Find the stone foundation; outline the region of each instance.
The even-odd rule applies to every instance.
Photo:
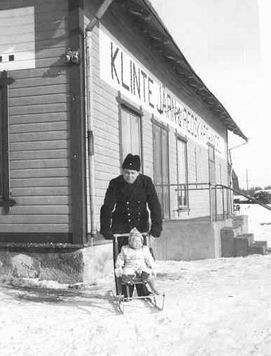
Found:
[[[41,252],[21,251],[21,252],[9,250],[7,247],[5,250],[0,250],[0,277],[31,278],[37,278],[41,280],[51,280],[63,283],[77,283],[82,282],[90,284],[94,284],[97,279],[101,278],[113,273],[112,241],[106,241],[106,243],[70,251],[67,250],[63,251],[59,250],[55,252],[49,252],[45,250]]]
[[[221,245],[220,230],[225,226],[231,226],[232,222],[232,219],[228,219],[223,221],[210,222],[209,219],[192,219],[190,220],[176,220],[164,221],[163,225],[163,229],[161,237],[154,241],[153,248],[156,258],[160,260],[186,260],[186,261],[221,257]]]

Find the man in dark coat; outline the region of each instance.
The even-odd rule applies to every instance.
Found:
[[[162,229],[161,207],[157,195],[155,188],[150,177],[139,173],[140,169],[140,159],[138,155],[127,154],[122,166],[123,174],[115,178],[110,181],[105,197],[103,206],[101,207],[100,222],[100,233],[107,239],[112,239],[114,234],[120,234],[129,233],[135,227],[141,232],[147,232],[150,238],[160,236]],[[147,295],[148,291],[145,286],[137,285],[137,291],[139,295]],[[127,238],[119,239],[119,251],[123,244],[127,244]],[[149,213],[150,211],[151,226],[149,226]]]
[[[139,173],[140,167],[140,158],[136,155],[128,154],[124,161],[122,166],[123,170],[123,174],[111,180],[106,193],[100,216],[101,234],[107,239],[112,239],[114,233],[120,234],[125,233],[129,233],[134,226],[141,232],[147,232],[154,237],[159,237],[161,233],[162,227],[161,208],[155,188],[150,177],[144,175]],[[148,208],[150,212],[151,227],[149,232],[149,215]]]

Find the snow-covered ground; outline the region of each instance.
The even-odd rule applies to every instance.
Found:
[[[15,280],[3,281],[0,285],[0,355],[32,356],[41,355],[73,356],[96,355],[120,356],[147,355],[199,356],[248,355],[271,356],[271,255],[261,256],[256,255],[243,258],[216,259],[187,262],[158,262],[157,288],[166,294],[164,311],[157,311],[142,301],[125,303],[125,315],[120,315],[114,307],[110,293],[113,288],[113,276],[97,281],[96,285],[78,287],[34,280]],[[251,205],[247,210],[250,216],[253,211],[255,217],[250,217],[250,222],[257,216],[257,237],[261,239],[270,232],[271,212],[260,210]]]

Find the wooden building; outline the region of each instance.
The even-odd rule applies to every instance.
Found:
[[[228,129],[246,140],[243,133],[217,98],[212,94],[190,66],[148,0],[1,0],[0,5],[0,123],[1,127],[0,174],[1,211],[0,218],[0,244],[4,248],[19,247],[30,253],[31,247],[55,250],[78,250],[111,243],[99,237],[99,212],[109,180],[119,174],[122,161],[128,152],[139,153],[142,161],[142,172],[152,177],[157,189],[163,209],[164,231],[155,248],[159,258],[188,259],[220,256],[219,229],[231,223],[230,171],[228,161]]]

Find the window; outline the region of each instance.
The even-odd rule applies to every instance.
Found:
[[[216,183],[215,166],[215,151],[214,146],[209,144],[208,147],[208,153],[209,171],[209,181],[211,184],[215,184]]]
[[[136,154],[142,157],[141,136],[141,115],[138,113],[129,109],[129,108],[124,105],[121,105],[121,142],[122,162],[128,153]]]
[[[154,167],[153,172],[154,178],[154,182],[162,209],[163,218],[168,219],[170,218],[170,213],[169,190],[169,165],[168,142],[168,130],[165,128],[153,122],[153,157]]]
[[[178,185],[177,194],[178,206],[178,210],[182,210],[187,208],[188,206],[188,187],[187,183],[188,183],[187,161],[187,142],[179,137],[177,137],[177,181]]]
[[[209,175],[209,182],[211,190],[210,193],[210,211],[211,219],[214,220],[216,219],[217,211],[216,192],[216,190],[212,187],[216,184],[216,180],[215,161],[215,150],[213,145],[209,144],[208,147],[208,155]]]

